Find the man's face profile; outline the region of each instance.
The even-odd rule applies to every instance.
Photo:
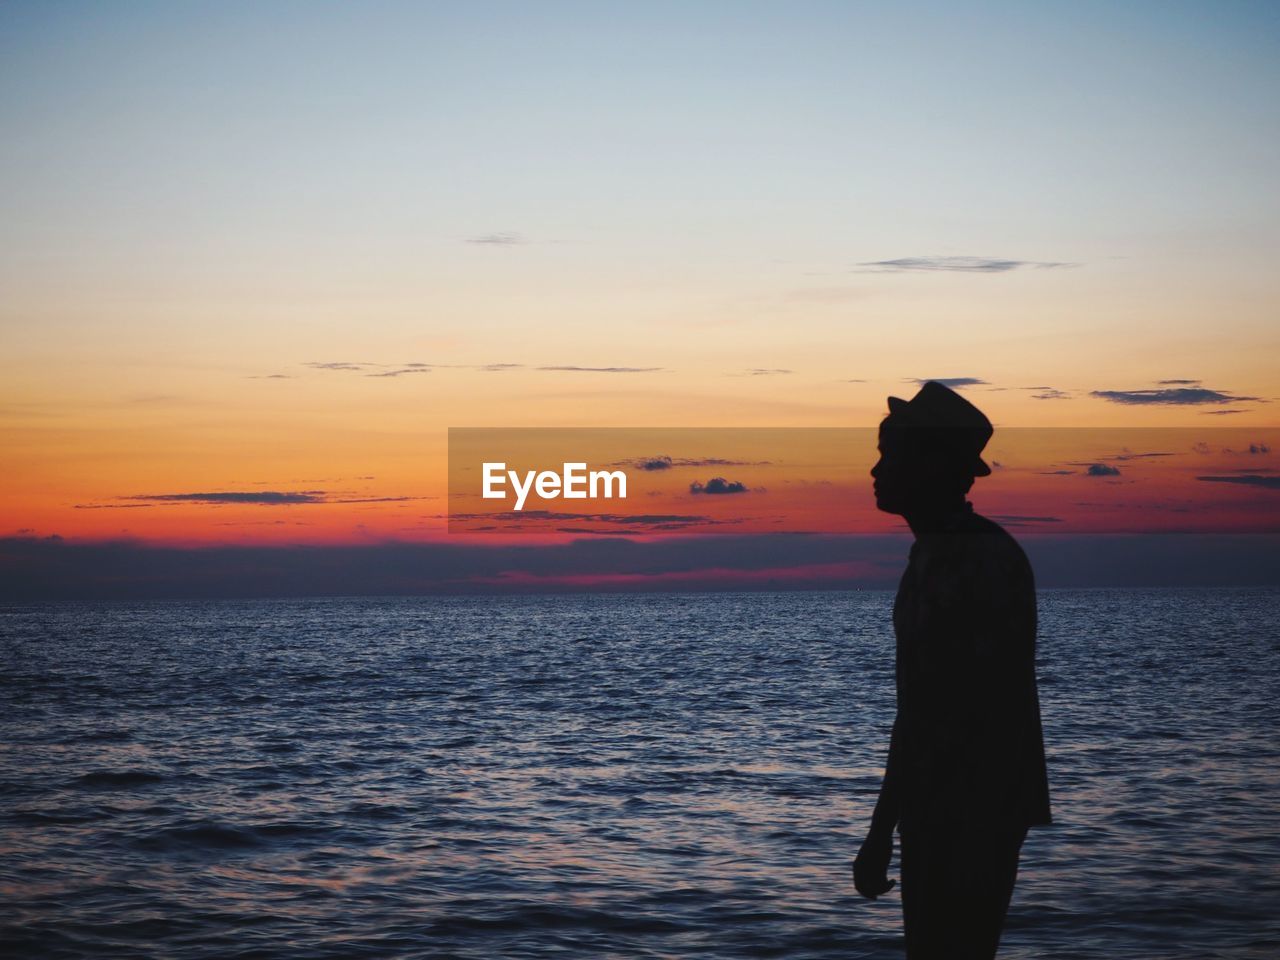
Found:
[[[913,468],[913,460],[909,448],[898,431],[890,429],[882,424],[879,435],[879,459],[870,472],[873,479],[873,489],[877,508],[886,513],[903,514],[909,511],[914,492],[913,487],[918,481],[920,471]]]
[[[870,471],[877,508],[884,512],[901,515],[934,510],[964,496],[972,484],[972,474],[955,455],[943,438],[947,432],[899,425],[887,418],[880,426],[878,449],[880,458]]]

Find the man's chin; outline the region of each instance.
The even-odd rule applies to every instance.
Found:
[[[876,508],[883,512],[896,515],[902,515],[903,511],[902,506],[884,498],[876,496]]]

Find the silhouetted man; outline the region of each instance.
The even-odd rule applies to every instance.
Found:
[[[1029,826],[1050,823],[1049,798],[1034,664],[1036,604],[1032,571],[1020,546],[999,525],[974,513],[966,497],[975,477],[991,473],[979,455],[994,430],[978,409],[947,387],[930,381],[908,402],[892,396],[879,436],[880,459],[872,470],[878,509],[904,516],[916,539],[895,602],[897,709],[882,786],[866,838],[853,864],[855,886],[872,900],[894,886],[887,876],[895,826],[899,832],[901,888],[907,956],[912,960],[993,958],[1015,881],[1020,850]]]

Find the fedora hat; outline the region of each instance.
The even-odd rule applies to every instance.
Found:
[[[993,426],[985,415],[975,406],[953,390],[935,381],[927,381],[910,400],[888,396],[889,415],[885,425],[928,428],[939,447],[948,453],[965,459],[971,467],[974,476],[987,476],[992,470],[979,455],[993,434]]]

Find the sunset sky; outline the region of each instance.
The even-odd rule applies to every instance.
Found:
[[[950,379],[1000,427],[1179,427],[1260,451],[1213,467],[1261,478],[1248,493],[1274,499],[1280,417],[1280,111],[1280,6],[1269,3],[361,3],[6,3],[0,15],[0,537],[165,543],[362,543],[443,538],[449,426],[874,427],[889,395],[911,396],[919,379]]]

